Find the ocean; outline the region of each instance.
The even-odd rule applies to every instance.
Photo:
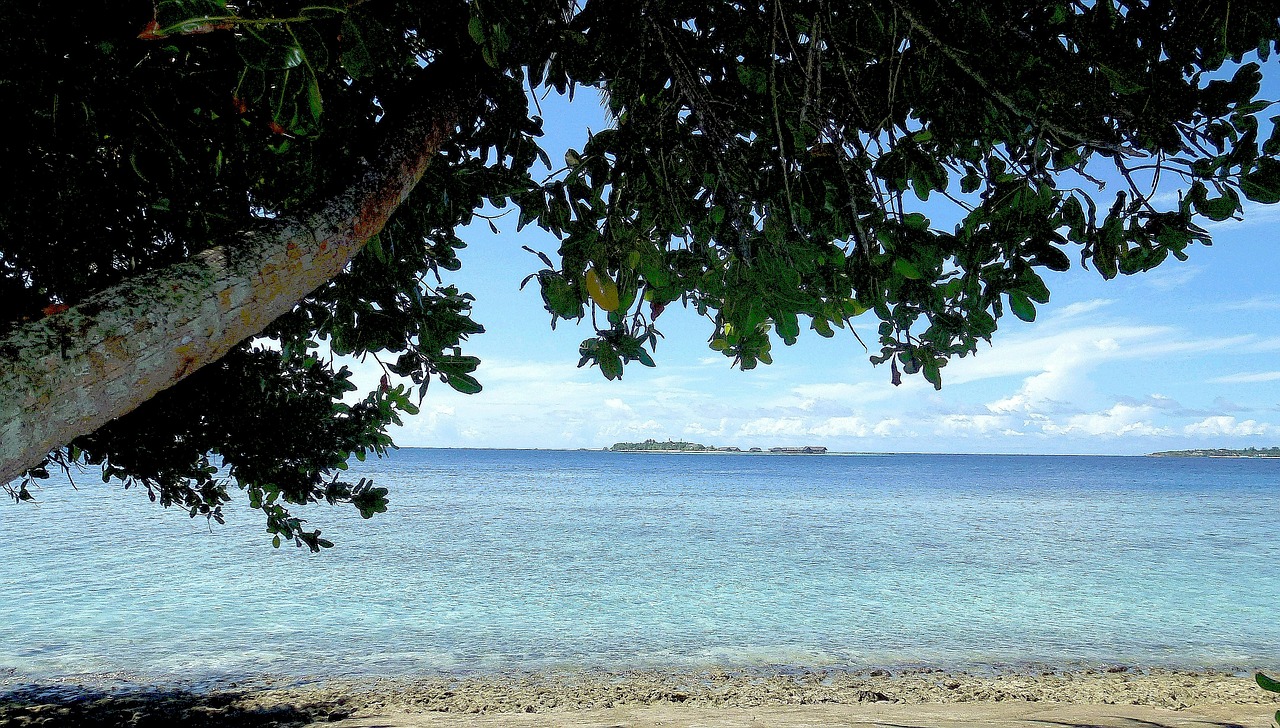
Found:
[[[262,522],[239,497],[224,527],[149,503],[144,492],[103,485],[93,472],[38,490],[39,505],[0,503],[0,681],[123,674],[149,680],[228,680],[265,675],[296,679],[549,670],[712,667],[789,669],[924,666],[963,669],[1126,665],[1243,670],[1280,667],[1280,460],[968,455],[691,455],[594,452],[406,449],[351,470],[391,488],[391,511],[364,522],[351,507],[301,509],[338,546],[319,555],[290,547],[272,549]]]

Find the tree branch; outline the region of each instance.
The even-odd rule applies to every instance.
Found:
[[[446,92],[409,107],[393,122],[379,149],[349,187],[303,214],[269,221],[262,227],[169,267],[142,274],[95,294],[69,310],[18,327],[0,336],[0,483],[7,483],[40,462],[47,453],[122,416],[259,332],[314,290],[341,272],[407,197],[437,153],[480,99],[473,83],[467,91]],[[451,81],[448,88],[465,88]]]

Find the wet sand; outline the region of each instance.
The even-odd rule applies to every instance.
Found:
[[[1260,690],[1249,674],[1117,668],[1079,672],[1023,671],[979,675],[928,670],[844,672],[820,671],[780,674],[726,671],[671,673],[657,671],[563,672],[442,678],[336,681],[279,687],[268,684],[206,692],[130,688],[108,689],[62,685],[0,690],[0,728],[43,725],[128,726],[298,726],[324,724],[345,728],[489,726],[496,728],[603,726],[725,727],[730,726],[884,726],[949,728],[953,726],[1116,728],[1264,728],[1280,704],[1280,696]]]

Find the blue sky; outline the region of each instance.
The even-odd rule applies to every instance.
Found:
[[[1046,275],[1053,296],[1032,325],[1006,315],[991,345],[944,368],[941,393],[917,376],[894,388],[887,367],[872,367],[862,346],[848,333],[827,340],[808,330],[794,347],[775,346],[773,364],[746,373],[730,368],[730,361],[707,347],[709,322],[674,306],[657,323],[665,336],[656,351],[657,369],[629,366],[622,381],[608,382],[594,369],[577,369],[579,341],[590,335],[589,325],[561,324],[552,332],[535,283],[519,292],[519,281],[542,266],[522,245],[554,254],[559,244],[549,235],[531,227],[515,234],[514,216],[496,221],[501,233],[495,236],[483,222],[464,231],[463,269],[446,279],[477,296],[474,317],[488,329],[465,348],[483,361],[478,374],[485,390],[465,397],[441,385],[432,386],[419,413],[393,434],[401,446],[445,447],[600,448],[622,440],[681,438],[718,446],[822,445],[837,451],[1130,454],[1195,447],[1280,446],[1280,249],[1276,245],[1280,208],[1248,205],[1242,221],[1212,225],[1213,247],[1195,246],[1188,262],[1169,261],[1151,273],[1105,281],[1092,270]],[[555,160],[567,146],[580,147],[587,130],[605,127],[604,113],[588,90],[571,105],[553,96],[542,101],[549,130],[543,145]],[[869,313],[854,321],[865,341],[874,342],[877,320]],[[1272,61],[1263,97],[1276,99],[1276,70]],[[371,364],[356,364],[357,376],[367,384],[377,381]]]

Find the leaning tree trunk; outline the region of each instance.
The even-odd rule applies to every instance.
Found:
[[[0,484],[7,483],[41,461],[48,452],[123,415],[261,331],[307,295],[339,273],[372,235],[378,232],[421,177],[429,163],[453,132],[470,104],[448,96],[429,110],[421,107],[396,125],[356,183],[305,215],[271,221],[264,229],[245,234],[245,239],[215,247],[169,267],[142,274],[96,294],[68,310],[19,327],[0,338]]]

